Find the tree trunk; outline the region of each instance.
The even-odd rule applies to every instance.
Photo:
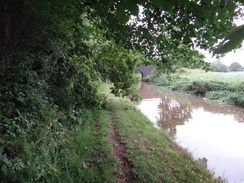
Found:
[[[0,0],[0,70],[2,70],[6,68],[11,66],[12,61],[15,48],[17,45],[19,41],[24,30],[25,26],[28,21],[29,17],[30,17],[31,9],[29,5],[25,4],[23,0]]]

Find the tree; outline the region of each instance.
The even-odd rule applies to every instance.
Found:
[[[49,39],[63,41],[61,49],[68,60],[77,62],[78,65],[86,65],[88,71],[93,72],[97,72],[99,76],[104,76],[117,87],[114,92],[128,94],[131,89],[133,82],[124,85],[118,84],[123,82],[127,83],[126,79],[114,79],[113,74],[109,75],[104,73],[112,73],[119,68],[107,66],[114,71],[108,71],[107,69],[97,69],[95,56],[97,52],[92,51],[94,46],[96,51],[104,43],[98,42],[92,46],[88,44],[88,42],[99,37],[116,47],[118,46],[122,50],[130,52],[139,52],[146,57],[143,63],[156,65],[160,68],[170,71],[180,62],[186,58],[189,65],[201,63],[204,69],[208,69],[208,64],[206,64],[200,59],[196,59],[191,56],[196,54],[191,50],[194,45],[204,48],[214,49],[219,39],[223,39],[233,27],[233,18],[239,14],[238,8],[239,4],[235,1],[211,0],[210,1],[200,0],[163,1],[159,0],[104,0],[100,1],[94,0],[85,0],[77,1],[69,0],[65,1],[53,0],[22,0],[12,1],[3,0],[1,6],[0,18],[7,19],[5,23],[1,24],[1,29],[4,36],[0,37],[1,48],[0,49],[0,64],[1,70],[12,66],[14,51],[25,30],[24,25],[28,25],[30,15],[43,18],[49,23],[49,28],[53,31],[52,35]],[[100,63],[112,64],[112,62],[107,62],[107,57],[101,57]],[[53,50],[46,50],[47,52],[60,53],[58,47]],[[134,68],[127,65],[126,67],[132,74]],[[122,59],[113,59],[120,63]],[[132,16],[135,21],[129,21]],[[90,31],[84,31],[84,29],[90,29]],[[18,7],[22,7],[20,12]],[[76,59],[78,58],[87,58],[85,59]]]
[[[29,19],[31,12],[31,7],[25,3],[21,0],[1,0],[0,3],[0,68],[5,68],[11,65],[13,55],[15,51],[15,49],[25,28],[25,26]]]
[[[216,62],[212,62],[210,65],[210,66],[214,71],[219,72],[227,72],[227,66],[220,61],[214,61]]]
[[[243,25],[236,27],[235,26],[222,42],[218,45],[216,49],[214,49],[214,54],[223,54],[232,51],[234,49],[241,48],[243,39],[244,39],[244,23]]]
[[[233,17],[237,14],[236,11],[238,4],[233,1],[224,1],[220,0],[210,1],[203,1],[199,0],[193,1],[186,0],[176,1],[142,0],[126,0],[121,1],[117,0],[90,1],[86,0],[76,2],[69,0],[65,2],[44,0],[45,1],[22,0],[18,0],[18,4],[32,7],[35,11],[44,15],[53,20],[53,23],[66,24],[71,28],[70,23],[76,21],[76,27],[80,20],[79,15],[85,12],[89,12],[90,18],[101,18],[103,26],[108,28],[107,36],[111,36],[117,40],[121,40],[128,46],[133,47],[142,51],[148,56],[154,58],[160,58],[162,65],[167,66],[169,61],[163,60],[163,56],[170,54],[177,55],[174,49],[182,43],[191,45],[195,44],[203,48],[208,48],[212,49],[219,39],[225,38],[226,34],[232,27],[232,23]],[[127,23],[131,15],[138,17],[134,23]],[[12,7],[11,1],[5,1],[4,7]],[[143,7],[143,16],[139,18],[139,6]],[[2,55],[1,65],[9,65],[4,61]],[[8,16],[12,16],[17,9],[15,8]],[[25,19],[20,22],[24,24],[29,20]],[[15,19],[9,22],[16,23]],[[137,22],[142,22],[139,26]]]
[[[140,61],[146,64],[153,64],[170,72],[180,63],[190,66],[200,63],[207,67],[197,52],[192,50],[194,45],[204,48],[214,49],[219,39],[223,39],[233,27],[233,18],[239,14],[237,1],[225,0],[179,0],[175,1],[161,0],[0,0],[0,122],[1,146],[0,155],[4,160],[0,162],[1,170],[1,178],[7,182],[14,182],[19,181],[26,182],[33,180],[47,182],[46,175],[54,172],[52,164],[63,151],[59,150],[67,142],[57,143],[57,137],[65,139],[67,131],[59,129],[66,128],[74,132],[78,129],[72,127],[75,123],[83,126],[86,122],[79,119],[91,118],[84,111],[88,108],[101,108],[106,106],[105,96],[98,93],[98,88],[104,81],[109,82],[113,93],[121,96],[132,95],[132,98],[137,98],[134,87],[136,80],[134,74],[136,63]],[[31,163],[22,153],[27,149],[19,141],[20,139],[24,145],[39,146],[33,151],[45,153],[42,156],[31,157]],[[47,143],[46,138],[51,138],[47,151],[41,146]],[[27,172],[31,169],[36,170],[32,179]],[[41,162],[43,156],[51,158],[46,161]],[[30,137],[31,141],[25,141],[26,137]],[[20,179],[14,175],[24,175]],[[63,173],[57,170],[57,174]],[[41,135],[45,138],[40,140]],[[139,9],[143,10],[139,14]],[[55,152],[58,156],[53,156]]]
[[[233,62],[229,67],[230,71],[240,71],[242,67],[241,64],[240,64],[237,62]]]

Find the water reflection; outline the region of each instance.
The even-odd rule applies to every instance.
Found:
[[[171,91],[167,90],[163,90],[162,88],[150,85],[142,82],[138,87],[138,93],[139,93],[143,96],[143,100],[149,100],[152,98],[156,98],[160,101],[159,108],[163,109],[164,110],[159,110],[164,114],[160,114],[160,118],[158,120],[158,126],[163,127],[165,127],[163,123],[168,121],[164,118],[168,118],[172,117],[171,123],[173,123],[175,117],[176,118],[180,118],[182,115],[182,121],[187,121],[187,117],[191,118],[190,114],[193,108],[197,109],[198,108],[202,108],[205,112],[219,113],[227,115],[233,115],[236,121],[241,122],[239,123],[244,123],[244,109],[240,107],[238,107],[231,105],[218,103],[211,101],[207,101],[199,97],[195,96],[190,96],[184,95]],[[172,110],[176,110],[173,113]],[[167,113],[169,113],[169,116],[167,116]],[[175,125],[178,125],[178,121],[177,119],[177,124]],[[138,102],[141,103],[142,101]]]
[[[208,160],[208,168],[214,171],[217,176],[221,176],[226,178],[230,181],[244,182],[244,149],[243,145],[244,133],[244,108],[237,107],[225,104],[221,104],[210,101],[206,101],[199,97],[183,95],[157,87],[142,83],[138,90],[139,93],[143,96],[143,100],[136,104],[139,109],[153,122],[156,127],[165,129],[173,136],[180,145],[190,150],[194,154],[196,158],[201,158],[206,157]]]
[[[190,119],[191,117],[191,112],[192,112],[191,108],[184,104],[182,105],[176,101],[175,101],[165,96],[161,98],[161,102],[158,106],[161,110],[159,114],[159,118],[157,122],[158,126],[159,126],[165,129],[173,136],[176,134],[176,126],[179,125],[184,125],[185,121],[187,121],[189,117]]]

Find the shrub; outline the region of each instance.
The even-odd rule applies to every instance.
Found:
[[[226,101],[230,103],[235,104],[235,105],[244,107],[244,92],[240,92],[242,93],[232,93],[227,97]]]
[[[70,45],[66,41],[66,35],[62,35],[62,42],[59,37],[49,26],[49,22],[39,17],[34,17],[31,21],[27,30],[16,51],[13,63],[10,68],[0,71],[0,157],[1,181],[6,182],[34,182],[38,181],[45,182],[43,178],[50,175],[55,175],[59,174],[61,170],[57,168],[57,155],[61,150],[63,145],[66,141],[66,131],[73,130],[77,127],[77,124],[81,124],[86,117],[84,115],[85,108],[101,108],[105,103],[105,97],[97,92],[98,84],[91,76],[86,64],[89,58],[85,57],[79,61],[85,63],[78,65],[75,59],[70,59],[68,53],[73,51],[70,46],[64,47],[64,44]]]

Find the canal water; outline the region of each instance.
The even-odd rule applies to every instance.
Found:
[[[201,158],[206,158],[207,162],[208,168],[215,173],[216,177],[220,176],[232,183],[244,183],[244,108],[237,107],[225,104],[221,104],[213,101],[207,101],[199,97],[180,94],[172,91],[166,90],[162,88],[145,83],[141,83],[139,87],[138,92],[142,95],[143,99],[135,104],[152,122],[156,128],[164,129],[175,139],[177,143],[191,152],[196,159]]]

